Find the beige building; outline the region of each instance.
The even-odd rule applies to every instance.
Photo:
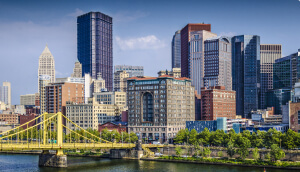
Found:
[[[100,104],[109,104],[121,106],[124,108],[127,108],[127,97],[126,92],[119,92],[115,91],[117,92],[104,92],[94,93],[94,97],[96,101]]]
[[[125,79],[129,78],[129,73],[128,73],[125,71],[116,71],[114,74],[114,89],[115,91],[119,91],[126,92],[127,90],[127,80]]]
[[[46,112],[46,86],[49,85],[50,81],[51,81],[51,77],[48,75],[43,75],[39,76],[39,91],[40,97],[39,95],[40,99],[40,112],[42,115],[45,111]]]
[[[73,74],[72,72],[71,77],[76,78],[82,78],[82,64],[81,63],[77,61],[76,63],[75,61],[75,66],[73,70]]]
[[[107,122],[111,122],[115,120],[115,117],[120,115],[119,111],[120,112],[127,110],[123,107],[125,106],[121,106],[114,104],[102,104],[97,102],[95,98],[90,98],[87,104],[77,104],[73,102],[69,101],[66,106],[66,113],[68,118],[81,127],[85,129],[91,128],[93,129],[97,129],[98,131],[98,126],[99,124],[103,124]],[[72,124],[68,124],[71,129],[78,129]]]
[[[186,125],[186,121],[195,121],[195,95],[194,97],[195,89],[191,84],[191,80],[187,78],[174,78],[167,75],[164,75],[159,77],[147,77],[141,78],[135,77],[127,79],[128,89],[127,95],[128,101],[128,131],[137,133],[137,135],[148,141],[153,140],[159,140],[163,142],[173,138],[179,130],[184,129]]]
[[[38,73],[38,77],[42,75],[46,75],[50,76],[50,81],[51,83],[55,82],[55,63],[54,58],[49,49],[48,48],[47,44],[46,46],[39,58],[39,64]],[[38,87],[39,88],[40,88],[39,84]],[[37,83],[40,84],[40,82]]]
[[[0,101],[0,110],[6,110],[7,106],[4,102]]]
[[[158,72],[158,76],[167,75],[171,76],[175,78],[180,78],[181,76],[181,68],[172,68],[172,71],[164,70],[166,71],[162,70]]]
[[[102,78],[101,73],[98,73],[97,78],[97,80],[94,80],[92,84],[94,85],[92,85],[93,87],[93,93],[98,93],[102,91],[104,88],[105,90],[105,80]]]
[[[20,105],[35,105],[35,100],[38,95],[38,93],[34,94],[30,94],[22,95],[20,97]]]
[[[7,106],[9,108],[11,108],[11,83],[9,82],[3,82],[2,88],[0,85],[0,101],[4,102]]]

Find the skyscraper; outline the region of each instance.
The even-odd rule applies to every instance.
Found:
[[[173,37],[172,42],[172,68],[180,68],[181,66],[181,41],[180,30],[179,30],[177,31],[176,31]]]
[[[188,63],[189,61],[188,72],[188,78],[192,79],[192,84],[195,88],[200,95],[201,91],[201,87],[205,86],[204,85],[203,83],[204,73],[204,41],[209,38],[216,37],[217,35],[208,31],[202,30],[203,31],[198,31],[190,32],[189,52],[189,56]],[[182,72],[181,70],[181,74],[182,76]]]
[[[227,90],[231,91],[232,89],[232,84],[231,63],[231,39],[227,37],[219,37],[215,38],[211,38],[207,39],[204,43],[204,77],[203,81],[206,88],[208,88],[211,86],[225,86],[225,90]]]
[[[260,59],[261,57],[260,63],[261,83],[261,96],[260,100],[261,100],[259,109],[263,109],[267,108],[266,105],[266,92],[273,89],[273,65],[275,62],[275,60],[281,58],[281,45],[271,44],[261,44],[260,47]]]
[[[188,24],[180,31],[181,49],[181,72],[182,77],[189,77],[189,42],[191,37],[190,36],[190,32],[197,31],[205,30],[210,32],[211,30],[211,25],[209,24]]]
[[[46,75],[50,76],[50,82],[55,82],[55,63],[54,58],[49,49],[48,48],[47,44],[46,46],[39,58],[39,64],[38,73],[38,77],[42,75]],[[38,82],[38,88],[40,88],[39,83],[41,82]]]
[[[48,75],[40,75],[39,78],[39,86],[40,102],[40,114],[44,114],[42,113],[46,112],[46,86],[50,83],[51,79],[52,78]]]
[[[3,82],[2,88],[0,85],[0,101],[4,102],[7,106],[8,105],[9,108],[11,108],[11,86],[10,82]]]
[[[253,110],[257,110],[259,107],[260,82],[260,37],[256,35],[242,35],[238,36],[234,36],[232,39],[232,76],[233,88],[236,92],[236,107],[237,115],[242,115],[245,117]]]
[[[82,76],[87,73],[89,73],[93,79],[97,79],[97,74],[100,72],[102,76],[106,83],[106,86],[108,90],[112,91],[113,85],[113,59],[112,24],[112,18],[109,16],[99,12],[90,12],[77,17],[77,52],[79,62],[82,64]]]
[[[76,63],[75,61],[75,66],[73,70],[73,74],[72,72],[71,77],[76,78],[82,78],[82,67],[81,63],[77,61]]]
[[[116,65],[114,68],[114,70],[115,72],[120,71],[125,71],[129,74],[129,78],[130,77],[144,76],[144,70],[143,66],[139,66],[123,65]]]

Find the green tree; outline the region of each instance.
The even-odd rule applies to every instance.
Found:
[[[219,151],[218,154],[219,157],[223,157],[223,152],[221,151]]]
[[[204,148],[203,153],[204,156],[206,157],[210,157],[211,152],[210,148]]]
[[[264,145],[268,148],[272,147],[270,146],[274,144],[280,145],[280,141],[282,140],[282,133],[273,128],[271,129],[269,129],[265,136],[265,141],[266,145]]]
[[[180,156],[183,152],[181,147],[179,146],[178,145],[175,149],[177,157],[178,156]]]
[[[160,153],[160,148],[157,148],[157,152]]]
[[[285,157],[285,154],[281,148],[278,148],[280,147],[276,144],[272,144],[274,145],[271,145],[271,149],[270,154],[272,160],[274,161],[279,160]]]
[[[265,153],[264,159],[266,160],[270,160],[270,154],[269,151],[266,155]]]
[[[257,161],[259,158],[259,152],[257,146],[252,152],[252,156],[255,161]]]
[[[236,151],[234,147],[234,145],[232,141],[229,141],[227,147],[227,153],[230,158],[232,158],[234,155]]]
[[[283,135],[283,146],[288,149],[293,149],[297,147],[297,136],[298,134],[292,130],[291,129],[287,129],[289,130]]]
[[[249,155],[248,147],[249,149],[251,145],[251,141],[250,143],[249,139],[246,138],[241,135],[238,135],[236,142],[236,144],[238,148],[238,153],[239,153],[241,158],[244,159]]]
[[[265,136],[266,132],[262,131],[260,131],[258,130],[257,132],[252,134],[251,137],[251,143],[252,147],[264,148],[263,147],[265,146],[264,143]]]
[[[211,133],[210,138],[210,143],[215,146],[222,146],[222,145],[224,142],[224,136],[227,134],[222,130],[216,130],[216,131]]]
[[[187,137],[189,134],[189,133],[188,129],[183,129],[179,131],[175,137],[174,140],[175,143],[182,143],[187,142]]]
[[[198,140],[199,144],[204,145],[202,144],[207,145],[209,144],[210,135],[212,134],[210,132],[206,127],[202,132],[198,134]]]
[[[198,134],[196,130],[194,129],[193,128],[189,134],[189,136],[188,140],[189,144],[195,145],[197,142],[197,134]]]

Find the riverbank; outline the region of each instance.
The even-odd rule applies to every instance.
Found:
[[[187,158],[189,160],[185,160],[186,158],[179,157],[175,157],[178,159],[165,159],[161,157],[159,158],[141,158],[141,160],[148,161],[170,162],[179,163],[183,163],[200,164],[219,165],[233,166],[248,167],[268,168],[280,169],[293,170],[300,170],[300,165],[299,161],[298,163],[294,162],[299,166],[284,166],[266,165],[247,164],[246,165],[247,160],[243,163],[239,161],[238,162],[232,161],[225,161],[223,162],[220,160],[210,158],[212,159],[210,160],[215,162],[209,162],[211,161],[207,159],[197,158],[192,159],[191,157]],[[282,162],[287,164],[290,162]]]

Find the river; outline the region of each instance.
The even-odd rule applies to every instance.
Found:
[[[214,165],[199,164],[177,163],[163,162],[130,160],[116,159],[112,159],[77,157],[68,157],[68,168],[54,168],[38,167],[38,155],[30,155],[8,154],[0,154],[0,171],[5,172],[22,172],[51,172],[55,171],[62,172],[78,172],[82,171],[87,172],[94,172],[98,171],[105,172],[136,172],[140,171],[147,172],[155,172],[153,171],[162,172],[195,172],[199,171],[208,172],[264,172],[263,168],[241,167],[232,166]],[[267,169],[265,170],[268,172],[279,172],[288,171],[293,172],[297,170],[268,169]]]

